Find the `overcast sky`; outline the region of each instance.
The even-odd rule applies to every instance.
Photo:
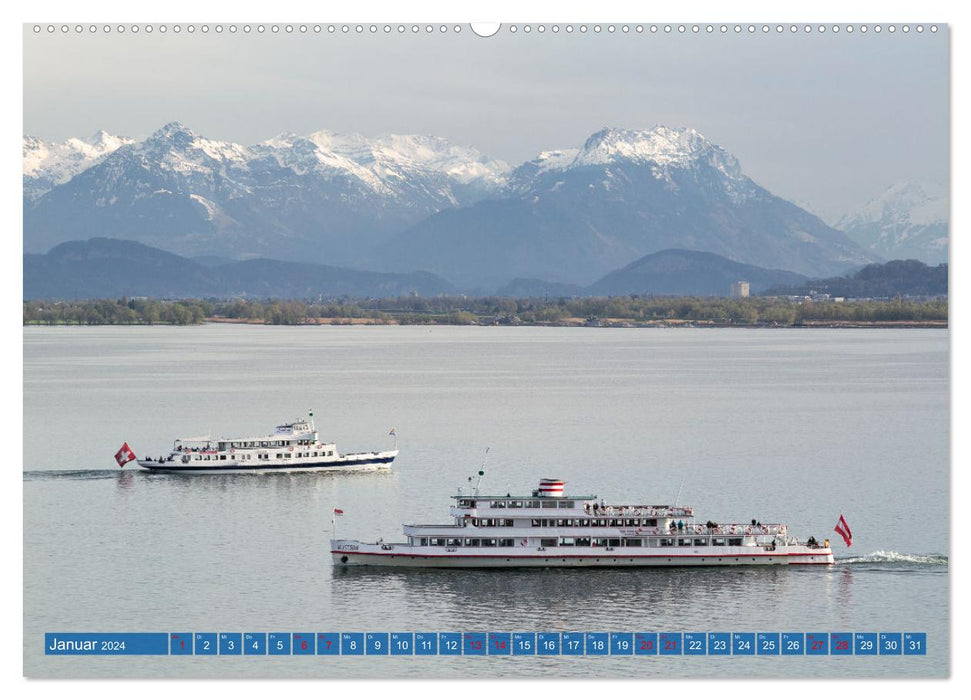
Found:
[[[859,205],[898,180],[948,181],[948,39],[946,26],[936,33],[798,34],[709,34],[620,33],[612,33],[508,33],[480,39],[469,31],[427,34],[313,33],[172,33],[33,33],[28,25],[24,38],[24,131],[50,141],[88,135],[100,129],[141,139],[168,121],[179,120],[204,136],[251,144],[287,131],[303,134],[318,130],[435,134],[516,165],[545,149],[579,146],[588,135],[604,126],[647,129],[655,124],[693,127],[738,157],[745,172],[761,185],[829,219]]]

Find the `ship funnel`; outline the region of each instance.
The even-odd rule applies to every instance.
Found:
[[[548,497],[562,498],[564,494],[564,481],[560,479],[543,478],[540,482],[539,487],[539,496]]]

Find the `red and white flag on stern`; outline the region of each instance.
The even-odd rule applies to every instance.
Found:
[[[332,513],[336,516],[341,516],[345,513],[342,509],[338,508],[334,508]]]
[[[839,520],[834,529],[844,540],[847,547],[851,547],[852,533],[842,514],[841,513]]]
[[[126,441],[119,451],[115,454],[115,458],[119,466],[123,468],[125,464],[136,459],[134,454]]]

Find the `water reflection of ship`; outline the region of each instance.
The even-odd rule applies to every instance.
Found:
[[[793,572],[786,567],[731,568],[583,569],[526,569],[504,570],[474,569],[375,569],[367,567],[334,568],[331,583],[334,598],[346,606],[370,605],[376,597],[391,596],[410,607],[403,614],[421,621],[429,614],[458,619],[473,619],[478,624],[498,623],[501,629],[591,629],[604,623],[649,626],[652,620],[682,618],[688,608],[696,610],[700,600],[712,611],[728,616],[756,592],[770,618],[774,608],[783,605],[776,597],[785,597],[791,588]]]

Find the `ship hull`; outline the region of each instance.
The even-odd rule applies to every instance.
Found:
[[[514,568],[641,567],[829,565],[834,563],[832,552],[829,548],[812,548],[800,546],[780,547],[773,551],[765,551],[761,548],[731,548],[733,551],[709,552],[697,550],[682,553],[630,551],[586,551],[567,554],[533,550],[499,555],[492,553],[419,553],[407,545],[378,545],[359,543],[333,543],[331,553],[334,565],[421,568]]]

